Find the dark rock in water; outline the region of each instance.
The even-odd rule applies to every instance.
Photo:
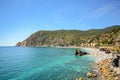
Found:
[[[87,55],[88,53],[87,52],[83,52],[80,50],[76,49],[75,54],[77,56]]]
[[[79,55],[80,53],[81,52],[77,49],[76,48],[75,55]]]
[[[87,55],[89,53],[85,52],[82,52],[82,55]]]

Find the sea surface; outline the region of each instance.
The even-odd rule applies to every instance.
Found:
[[[0,47],[0,80],[74,80],[77,78],[82,77],[86,78],[86,73],[89,71],[91,71],[92,66],[94,63],[94,59],[88,56],[81,56],[77,57],[74,55],[75,51],[75,49],[69,48],[57,48],[47,47],[49,48],[41,47]],[[90,51],[84,50],[86,49],[81,49],[81,50],[89,52]]]

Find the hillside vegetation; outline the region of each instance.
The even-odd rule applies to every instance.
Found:
[[[19,42],[15,45],[18,46],[89,46],[93,45],[91,46],[107,45],[111,45],[116,44],[113,42],[117,39],[120,39],[120,26],[110,26],[112,27],[108,27],[103,29],[93,29],[84,31],[80,30],[62,30],[48,31],[44,30],[36,32],[23,41],[21,42]]]

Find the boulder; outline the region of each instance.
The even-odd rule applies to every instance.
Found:
[[[115,80],[119,80],[119,78],[118,77],[114,77]]]
[[[116,70],[116,74],[120,75],[120,68],[117,72]]]
[[[112,60],[114,61],[112,63],[114,67],[120,67],[120,56],[116,56],[118,57]]]
[[[88,78],[93,77],[97,77],[97,75],[93,73],[88,72],[86,75]]]
[[[77,55],[80,55],[80,51],[77,49],[76,48],[75,55],[79,56]]]
[[[101,48],[98,50],[102,51],[106,51],[107,48]]]
[[[80,51],[82,50],[77,49],[75,51],[75,55],[78,56],[87,55],[89,53],[85,52]]]
[[[84,80],[84,78],[80,77],[81,78],[76,78],[76,80]]]
[[[105,52],[107,54],[111,53],[112,52],[108,49],[106,49]]]

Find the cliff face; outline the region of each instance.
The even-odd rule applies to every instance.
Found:
[[[102,40],[102,35],[107,34],[105,35],[109,34],[107,35],[111,34],[116,36],[116,34],[119,34],[120,26],[111,26],[113,27],[109,27],[102,29],[94,29],[85,31],[77,30],[64,30],[48,31],[39,31],[33,34],[23,41],[21,42],[19,42],[15,45],[18,46],[80,46],[85,43],[88,43],[88,41],[91,42],[95,42],[97,41],[96,36],[97,38],[99,34],[100,39],[98,40]]]
[[[26,40],[22,41],[24,42],[19,42],[15,45],[18,46],[28,46],[26,44]]]

